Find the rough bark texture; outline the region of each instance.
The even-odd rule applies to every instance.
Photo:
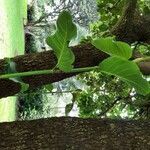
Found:
[[[150,44],[150,16],[142,16],[139,11],[137,7],[137,0],[126,0],[125,2],[125,6],[123,10],[123,12],[120,18],[116,24],[111,31],[118,39],[119,40],[126,41],[124,42],[132,43],[136,41],[145,42]]]
[[[131,121],[115,120],[87,119],[83,119],[67,117],[60,117],[62,118],[57,118],[43,119],[31,121],[14,122],[10,123],[0,123],[0,149],[3,150],[150,150],[150,122],[142,121]]]
[[[142,121],[105,120],[93,119],[65,118],[52,118],[50,119],[43,119],[31,121],[27,121],[7,123],[0,123],[0,150],[150,150],[150,122]],[[118,39],[131,43],[137,41],[150,42],[150,19],[136,15],[134,10],[135,10],[137,0],[127,0],[128,3],[124,9],[123,17],[119,20],[115,27],[113,28],[112,33],[116,35]],[[56,58],[51,50],[47,52],[45,52],[34,54],[30,54],[22,56],[18,56],[12,59],[16,63],[17,71],[20,72],[26,71],[37,70],[50,69],[54,67],[56,63]],[[85,44],[87,45],[77,46],[72,48],[76,58],[75,67],[80,67],[95,66],[101,61],[108,57],[108,55],[100,51],[99,51],[89,44]],[[76,74],[72,74],[60,73],[61,74],[31,76],[23,78],[22,77],[23,81],[29,84],[31,89],[45,84],[54,82],[59,81]],[[7,79],[0,79],[0,98],[5,97],[16,94],[20,91],[20,84]],[[141,71],[145,74],[150,75],[150,67],[149,62],[144,62],[139,64]],[[5,74],[5,60],[0,60],[0,74]],[[131,11],[132,9],[131,13],[126,13]]]

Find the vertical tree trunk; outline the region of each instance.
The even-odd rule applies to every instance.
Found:
[[[0,58],[9,57],[13,57],[17,55],[25,53],[24,52],[24,33],[23,22],[25,18],[24,17],[26,10],[24,9],[26,4],[26,0],[0,0],[0,36],[1,34],[0,41]],[[16,113],[15,115],[16,107],[16,97],[7,97],[9,98],[4,98],[0,100],[0,121],[11,121],[15,120]]]

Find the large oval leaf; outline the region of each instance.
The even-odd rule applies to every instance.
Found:
[[[150,93],[150,86],[148,82],[144,79],[143,78],[141,73],[137,65],[133,62],[123,59],[119,57],[110,57],[104,60],[104,61],[100,63],[99,68],[100,66],[100,71],[101,71],[108,74],[114,75],[129,83],[130,85],[134,87],[137,92],[143,95]]]
[[[101,50],[102,51],[103,51],[108,54],[112,56],[115,56],[124,58],[128,59],[131,58],[132,54],[132,50],[130,46],[126,43],[119,41],[114,41],[112,37],[108,37],[106,38],[99,38],[92,41],[92,43],[96,48]]]
[[[53,49],[56,55],[58,60],[57,67],[61,70],[66,72],[71,71],[73,67],[72,65],[75,60],[74,54],[68,46],[69,43],[71,39],[75,37],[77,34],[77,30],[76,25],[72,22],[72,18],[69,12],[65,11],[63,11],[59,16],[57,22],[56,21],[57,27],[57,29],[54,35],[50,36],[46,39],[47,44]]]

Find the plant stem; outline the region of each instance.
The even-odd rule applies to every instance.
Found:
[[[60,70],[38,70],[34,71],[23,72],[13,73],[0,75],[0,79],[13,78],[17,77],[21,77],[35,75],[49,74],[62,73],[62,71]],[[97,66],[92,67],[78,68],[72,69],[72,71],[68,72],[63,72],[66,73],[74,73],[81,72],[85,72],[97,69],[100,67]]]

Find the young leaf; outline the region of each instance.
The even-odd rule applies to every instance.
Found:
[[[72,65],[75,60],[74,54],[68,46],[69,43],[71,39],[75,37],[77,34],[77,29],[75,25],[72,21],[72,18],[69,12],[65,11],[64,11],[59,15],[56,25],[57,23],[57,29],[54,35],[50,36],[46,39],[47,44],[51,47],[52,47],[55,53],[58,60],[57,67],[61,70],[66,72],[71,71],[73,67]]]
[[[112,56],[116,56],[121,57],[127,59],[131,58],[132,54],[132,50],[130,46],[126,43],[119,41],[114,41],[112,37],[107,37],[109,38],[99,38],[92,41],[92,44],[98,49],[99,49],[104,52]]]
[[[114,75],[120,78],[128,83],[135,88],[135,90],[139,93],[143,95],[150,93],[150,86],[148,82],[144,79],[143,80],[142,75],[137,65],[133,62],[123,59],[119,57],[110,57],[104,60],[104,61],[100,63],[99,68],[100,66],[100,71],[101,71],[108,74]]]

